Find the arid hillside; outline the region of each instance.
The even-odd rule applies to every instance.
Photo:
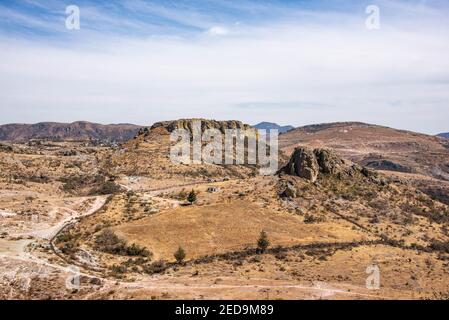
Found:
[[[313,125],[297,128],[280,136],[280,148],[289,154],[297,145],[308,145],[314,147],[327,147],[336,150],[341,156],[360,164],[374,169],[395,171],[399,172],[424,174],[439,179],[449,180],[449,142],[438,137],[369,124],[347,122],[349,123],[336,123]]]
[[[45,122],[33,124],[10,124],[0,125],[0,140],[7,141],[25,141],[33,139],[64,140],[92,140],[115,141],[126,141],[136,135],[141,126],[129,124],[111,124],[105,125],[81,121],[78,122],[68,123]]]
[[[154,124],[149,128],[141,129],[137,135],[132,139],[125,143],[106,158],[102,164],[105,170],[115,175],[125,174],[128,175],[137,175],[151,177],[160,181],[171,180],[182,181],[214,179],[221,179],[233,177],[241,177],[254,176],[256,172],[255,166],[248,165],[232,166],[227,166],[204,163],[196,164],[183,164],[173,163],[170,158],[170,147],[176,143],[170,141],[170,133],[176,129],[185,129],[192,132],[192,119],[181,119],[179,120],[159,122]],[[239,121],[219,121],[202,119],[202,132],[206,129],[216,129],[222,132],[227,129],[250,129],[250,126]]]
[[[382,171],[388,171],[388,174],[418,186],[421,190],[445,203],[449,203],[449,140],[439,137],[363,123],[344,122],[342,123],[335,123],[312,125],[301,127],[280,135],[279,140],[280,149],[289,155],[296,146],[324,147],[333,149],[342,157],[369,168]]]

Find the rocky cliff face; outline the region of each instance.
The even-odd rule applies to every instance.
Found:
[[[379,186],[384,186],[390,182],[376,172],[341,158],[332,150],[319,148],[315,149],[307,147],[297,147],[292,154],[289,161],[279,172],[280,179],[278,185],[278,191],[280,196],[292,199],[298,197],[301,193],[301,188],[310,181],[315,187],[327,189],[331,188],[330,186],[336,186],[340,183],[352,185],[363,185],[372,188],[376,188]]]
[[[178,120],[157,122],[156,121],[149,130],[153,130],[159,128],[165,128],[169,133],[177,129],[184,129],[192,132],[192,126],[195,121],[201,121],[201,129],[203,133],[207,129],[217,129],[224,133],[226,129],[239,129],[243,130],[252,129],[250,125],[242,123],[241,121],[231,120],[224,121],[220,121],[204,119],[182,119]]]
[[[317,180],[319,173],[330,174],[335,175],[341,173],[345,167],[345,161],[336,155],[333,151],[325,149],[313,149],[305,147],[297,147],[294,151],[287,165],[280,170],[288,174],[298,176],[307,180],[314,182]]]
[[[306,147],[297,147],[291,156],[289,162],[280,171],[290,175],[297,176],[305,179],[314,182],[318,179],[320,174],[336,176],[340,178],[344,176],[353,176],[357,174],[360,174],[366,177],[374,178],[376,173],[358,165],[349,163],[338,156],[334,151],[327,149],[313,149]]]
[[[283,169],[284,172],[291,175],[295,175],[313,182],[317,179],[319,168],[318,162],[312,149],[306,148],[296,148],[291,157],[289,162]]]

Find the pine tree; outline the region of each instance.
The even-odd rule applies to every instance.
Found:
[[[178,249],[174,254],[174,256],[177,262],[178,263],[182,263],[185,258],[186,255],[184,250],[180,245]]]
[[[197,196],[194,190],[193,190],[188,194],[187,201],[190,202],[192,204],[197,200]]]
[[[257,246],[258,252],[263,253],[264,253],[270,244],[267,234],[263,229],[260,234],[259,238],[257,242]]]

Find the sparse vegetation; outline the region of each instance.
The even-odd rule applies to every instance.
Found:
[[[196,202],[197,198],[197,193],[192,189],[190,193],[189,193],[187,197],[187,201],[191,204],[194,204],[192,203]]]
[[[257,241],[257,248],[259,253],[264,253],[269,246],[270,244],[267,234],[263,229],[260,234],[259,238]]]
[[[167,265],[165,261],[166,260],[159,260],[155,261],[152,263],[144,266],[144,271],[149,274],[161,273],[165,271],[167,269]]]
[[[109,181],[106,181],[101,184],[98,187],[91,190],[90,194],[106,195],[113,194],[120,192],[121,189],[119,185],[118,185],[113,181],[107,180]]]
[[[304,223],[308,224],[322,222],[323,220],[322,218],[318,217],[315,216],[310,214],[306,214],[304,218]]]
[[[177,263],[182,263],[184,260],[186,256],[186,254],[184,250],[180,245],[179,247],[175,253],[174,252],[174,256],[175,258]]]
[[[135,256],[149,257],[152,255],[150,251],[144,247],[138,245],[134,243],[128,246],[125,240],[117,236],[113,231],[109,229],[104,229],[95,239],[96,249],[100,251],[112,254]]]
[[[27,298],[39,298],[43,294],[52,294],[54,298],[147,298],[221,298],[219,290],[198,289],[192,294],[187,284],[198,283],[198,287],[221,282],[226,286],[232,283],[248,283],[248,289],[260,276],[269,285],[276,285],[290,280],[313,285],[314,281],[325,281],[352,290],[349,296],[345,290],[335,292],[335,298],[360,298],[357,294],[365,291],[360,280],[366,266],[375,261],[382,262],[383,286],[376,294],[380,298],[401,296],[417,298],[432,297],[432,292],[447,292],[449,256],[449,212],[441,197],[428,197],[429,193],[418,191],[413,182],[423,172],[418,170],[412,174],[398,174],[398,179],[384,172],[376,176],[346,161],[351,171],[335,174],[324,158],[319,161],[330,170],[319,172],[315,182],[283,172],[273,177],[251,176],[245,166],[203,166],[175,165],[166,160],[166,134],[160,137],[149,129],[145,134],[115,149],[101,145],[62,142],[58,144],[36,143],[33,148],[15,144],[12,152],[2,154],[0,213],[2,217],[1,250],[17,250],[16,246],[8,245],[27,237],[16,238],[17,234],[31,234],[65,224],[49,247],[45,241],[36,241],[27,246],[27,253],[56,264],[60,258],[83,269],[83,274],[104,278],[96,287],[83,286],[79,293],[55,293],[54,287],[64,281],[56,268],[49,279],[34,277]],[[285,298],[298,294],[293,287],[278,292],[270,291],[270,298]],[[442,180],[432,180],[444,197],[448,183]],[[287,181],[295,192],[289,197],[279,197]],[[14,293],[4,284],[0,289],[0,298]],[[134,284],[114,286],[112,277]],[[239,290],[229,290],[227,294],[241,298]],[[220,192],[207,192],[210,185],[220,187]],[[258,288],[247,294],[260,298]],[[374,158],[382,155],[362,153],[363,157]],[[177,290],[166,290],[168,284],[177,286]],[[82,285],[90,282],[82,275]],[[419,282],[420,290],[415,290],[415,282]],[[151,288],[140,284],[152,282]],[[301,289],[301,297],[309,291]],[[61,186],[67,193],[56,190]],[[425,186],[428,180],[424,179],[420,182]],[[110,197],[96,196],[110,193]],[[123,191],[129,187],[136,191]],[[374,148],[371,142],[364,145]],[[103,204],[105,197],[111,200]]]

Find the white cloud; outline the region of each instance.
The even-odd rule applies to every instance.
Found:
[[[359,17],[328,16],[333,22],[328,24],[297,21],[253,26],[242,24],[233,27],[232,32],[218,25],[208,30],[211,34],[228,36],[224,37],[198,36],[194,38],[176,38],[154,37],[143,39],[97,37],[84,40],[82,45],[68,43],[53,45],[30,41],[17,41],[6,38],[0,42],[0,98],[2,111],[1,122],[31,122],[47,120],[61,121],[86,120],[102,122],[130,122],[145,124],[164,119],[201,116],[222,119],[240,119],[252,123],[264,120],[296,125],[321,122],[358,120],[433,133],[449,130],[449,62],[447,58],[449,31],[447,27],[433,23],[433,19],[423,19],[416,25],[382,19],[382,29],[377,31],[365,30],[363,11]],[[327,21],[323,13],[319,21]]]
[[[223,36],[228,34],[229,33],[228,29],[227,29],[223,27],[218,26],[214,26],[208,30],[208,33],[214,36]]]

